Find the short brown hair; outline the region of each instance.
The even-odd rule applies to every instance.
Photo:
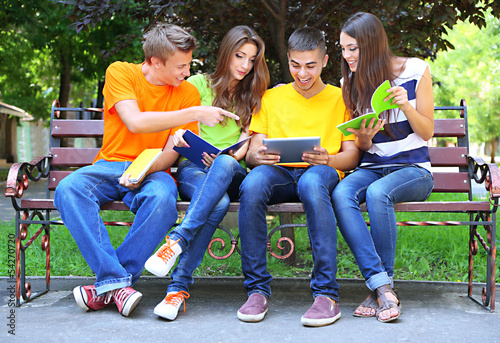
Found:
[[[167,59],[177,51],[185,53],[192,51],[196,48],[196,39],[182,28],[176,25],[160,23],[145,34],[143,45],[143,49],[147,64],[151,63],[151,58],[155,57],[159,59],[164,63],[168,60]]]

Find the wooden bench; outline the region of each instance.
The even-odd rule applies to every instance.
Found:
[[[50,145],[48,155],[37,158],[28,163],[16,163],[10,168],[4,196],[10,197],[16,213],[15,222],[16,258],[16,307],[50,290],[50,229],[52,225],[63,225],[61,220],[51,218],[51,213],[56,211],[52,198],[58,183],[74,169],[90,164],[93,160],[99,148],[94,146],[89,148],[62,146],[63,139],[90,138],[98,141],[102,138],[104,125],[101,116],[102,109],[82,108],[61,108],[54,102],[51,113]],[[466,193],[468,197],[466,201],[400,203],[395,206],[396,212],[469,213],[469,221],[457,221],[397,222],[400,226],[465,226],[469,228],[470,235],[469,248],[469,275],[468,296],[481,305],[491,311],[495,311],[496,223],[495,215],[500,195],[500,170],[496,164],[487,164],[482,159],[469,156],[469,148],[466,103],[462,100],[460,106],[436,107],[436,111],[446,111],[456,115],[454,119],[435,119],[435,138],[451,138],[455,140],[453,146],[439,147],[430,147],[430,154],[433,167],[443,167],[434,173],[434,192]],[[283,203],[273,205],[268,208],[268,213],[279,214],[281,223],[269,231],[268,240],[268,249],[274,257],[290,260],[294,258],[294,228],[307,226],[304,224],[293,224],[293,213],[304,213],[302,203]],[[26,261],[25,252],[40,235],[42,248],[46,253],[46,288],[38,293],[32,292],[30,283],[26,279],[25,267]],[[479,295],[473,295],[473,258],[476,254],[480,245],[487,253],[487,277]],[[209,247],[209,253],[213,258],[223,259],[238,251],[238,238],[222,225],[218,227],[229,235],[230,245],[229,253],[219,257],[214,251],[212,244],[218,242],[224,247],[226,243],[221,238],[214,238]],[[31,182],[37,182],[48,178],[46,198],[40,199],[23,198],[23,194]],[[489,199],[481,201],[473,201],[471,182],[475,181],[484,185],[489,194]],[[102,206],[102,210],[129,211],[128,207],[121,202],[111,202]],[[277,232],[281,232],[281,237],[277,242],[277,249],[283,251],[279,254],[275,253],[271,245],[271,237]],[[186,211],[190,202],[179,201],[177,207],[179,212]],[[78,114],[77,119],[62,119],[61,112]],[[230,203],[229,212],[238,212],[239,203]],[[105,225],[132,225],[127,222],[106,222]],[[28,228],[32,224],[35,228],[32,235],[28,238]]]

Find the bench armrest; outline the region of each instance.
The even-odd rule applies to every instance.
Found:
[[[493,163],[486,163],[482,158],[473,156],[467,156],[468,164],[468,168],[469,178],[475,180],[479,184],[484,184],[485,188],[489,193],[490,200],[494,202],[495,206],[498,206],[498,201],[500,197],[500,169],[497,164]]]
[[[43,178],[47,178],[49,174],[49,169],[51,156],[43,156],[37,158],[30,162],[15,163],[10,167],[7,179],[6,186],[4,193],[5,197],[11,197],[14,202],[14,198],[21,198],[24,192],[28,187],[29,180],[37,182]]]

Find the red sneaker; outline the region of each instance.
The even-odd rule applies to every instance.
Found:
[[[94,285],[89,285],[87,286],[78,286],[73,289],[73,294],[75,299],[77,303],[80,308],[86,311],[96,311],[105,307],[114,301],[109,293],[105,295],[98,296]]]
[[[124,316],[128,316],[138,304],[142,297],[142,295],[140,292],[136,291],[131,287],[126,287],[117,289],[110,292],[119,312]]]

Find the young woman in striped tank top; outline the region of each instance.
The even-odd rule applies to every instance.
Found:
[[[394,207],[395,202],[423,201],[430,195],[433,185],[427,142],[433,135],[434,127],[433,113],[434,109],[431,77],[429,65],[421,59],[398,57],[391,52],[383,25],[375,15],[360,12],[349,18],[343,26],[340,35],[340,43],[342,50],[342,88],[344,101],[353,118],[371,111],[370,104],[372,92],[385,80],[389,80],[392,86],[388,91],[386,101],[399,105],[396,109],[383,112],[377,121],[373,119],[357,130],[349,129],[356,136],[355,143],[362,152],[360,166],[336,186],[333,195],[334,208],[340,230],[353,253],[371,294],[358,306],[353,315],[359,317],[369,317],[376,316],[379,321],[388,322],[400,318],[401,304],[393,289],[394,260],[397,234],[397,228]],[[370,224],[369,229],[359,208],[362,202],[367,204]]]

